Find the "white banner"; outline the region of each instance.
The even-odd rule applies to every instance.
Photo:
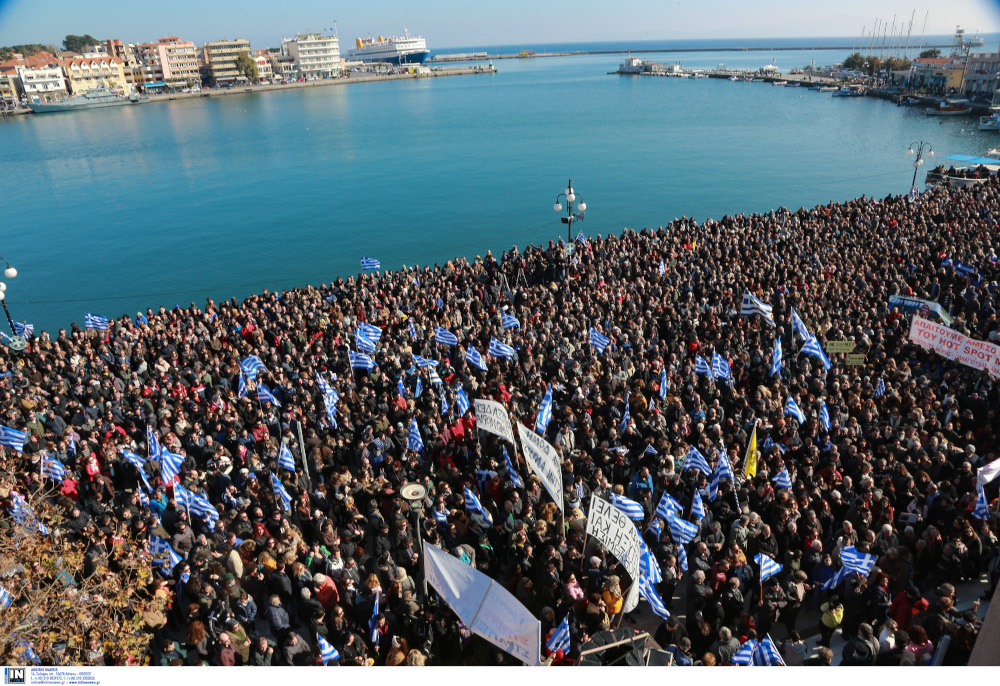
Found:
[[[538,665],[540,661],[541,628],[539,620],[499,583],[446,552],[426,543],[423,547],[425,579],[472,631],[529,665]]]
[[[925,306],[931,311],[935,312],[942,320],[946,325],[950,325],[954,320],[942,307],[939,303],[910,297],[896,295],[889,298],[889,303],[890,307],[898,307],[905,311],[906,310],[918,311]]]
[[[514,444],[513,429],[506,408],[500,403],[491,400],[475,399],[476,429],[481,429],[499,436]]]
[[[590,509],[587,515],[587,534],[596,538],[621,562],[633,580],[623,605],[623,612],[629,612],[637,606],[639,589],[641,537],[635,525],[624,513],[596,495],[592,495]]]
[[[909,335],[910,340],[917,345],[936,351],[947,359],[956,361],[964,365],[987,372],[994,376],[1000,376],[1000,346],[990,342],[973,339],[949,328],[922,318],[914,316]]]
[[[540,436],[520,423],[518,423],[518,431],[524,456],[531,469],[539,478],[543,485],[559,508],[560,512],[564,511],[562,476],[561,467],[558,455],[554,448]]]

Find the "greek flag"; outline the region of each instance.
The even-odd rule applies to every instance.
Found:
[[[491,526],[493,524],[492,519],[487,511],[483,507],[478,498],[466,485],[464,488],[464,493],[466,509],[471,512],[475,512],[481,515],[484,520]]]
[[[748,639],[733,656],[731,660],[734,665],[750,665],[753,659],[753,655],[757,644],[753,639]]]
[[[849,546],[844,548],[840,552],[841,556],[841,560],[845,568],[850,571],[857,572],[863,575],[867,575],[877,560],[877,556],[857,551],[854,546]]]
[[[695,366],[695,370],[696,374],[708,375],[711,380],[713,377],[712,368],[708,364],[706,360],[699,355],[696,355]]]
[[[400,396],[404,398],[406,397],[405,387],[403,383],[403,376],[399,376],[397,383],[397,391]]]
[[[353,351],[348,351],[350,364],[353,369],[363,369],[369,371],[373,370],[375,366],[373,359],[366,354],[362,353],[357,353]]]
[[[783,467],[781,471],[772,479],[779,488],[790,489],[793,487],[790,477],[787,471],[787,468]]]
[[[258,372],[266,372],[266,368],[260,359],[260,358],[254,355],[250,355],[242,359],[240,365],[241,368],[249,380],[253,381],[256,379]]]
[[[366,338],[374,342],[379,342],[381,338],[383,331],[382,329],[373,325],[366,323],[360,323],[357,328]]]
[[[776,339],[769,376],[773,376],[779,372],[783,366],[782,357],[781,341],[780,337]]]
[[[919,191],[916,186],[911,188],[907,198],[911,201],[915,200],[919,195]]]
[[[651,444],[647,444],[643,452],[643,454],[647,454],[655,456],[658,454]]]
[[[762,316],[772,328],[776,326],[772,314],[772,307],[762,302],[746,289],[745,291],[741,311],[741,316],[752,316],[758,314]]]
[[[707,462],[704,456],[693,444],[689,449],[684,461],[682,469],[697,469],[701,474],[710,475],[712,471]]]
[[[664,492],[658,504],[655,512],[657,516],[667,519],[674,513],[682,513],[685,509],[679,502],[668,493]]]
[[[417,335],[412,317],[408,321],[409,329],[413,340],[417,340]]]
[[[56,459],[43,454],[42,458],[43,462],[43,475],[59,483],[62,483],[66,468],[61,462]]]
[[[434,367],[438,366],[439,362],[425,359],[416,354],[412,355],[414,362],[418,368]]]
[[[524,488],[524,484],[515,469],[510,458],[505,446],[502,447],[502,452],[504,460],[504,464],[509,477],[515,488]]]
[[[663,260],[661,259],[658,266],[658,275],[662,277],[665,274],[666,270],[665,265]]]
[[[144,490],[141,487],[138,491],[138,494],[141,505],[146,506],[144,507],[149,507],[150,503],[149,499]]]
[[[469,363],[483,371],[488,371],[486,364],[480,352],[470,344],[468,348],[466,358]]]
[[[336,427],[336,421],[335,417],[336,411],[336,403],[340,396],[336,392],[323,377],[317,374],[317,384],[320,388],[324,404],[330,423]]]
[[[275,497],[280,500],[282,509],[287,510],[291,510],[290,505],[292,501],[292,497],[288,493],[284,486],[273,473],[270,476],[270,480]]]
[[[509,314],[503,313],[501,316],[502,322],[503,329],[520,328],[520,323],[516,316]]]
[[[246,397],[250,394],[247,386],[246,379],[245,375],[242,369],[239,371],[239,375],[238,398]]]
[[[589,343],[597,350],[598,354],[602,354],[610,344],[611,340],[607,337],[596,331],[592,327],[589,331]]]
[[[257,398],[260,403],[269,402],[277,407],[281,407],[281,405],[270,390],[262,383],[258,383],[257,388]]]
[[[672,536],[679,545],[685,545],[691,542],[697,535],[699,531],[699,526],[695,524],[682,519],[670,512],[666,519]]]
[[[48,528],[43,524],[39,522],[35,514],[23,497],[15,491],[11,491],[12,505],[10,512],[15,522],[30,530],[39,532],[46,535],[50,533]]]
[[[568,619],[568,615],[565,615],[558,627],[548,640],[546,644],[547,649],[552,653],[562,650],[564,655],[569,653],[571,645],[571,640]]]
[[[285,469],[290,471],[295,472],[296,468],[293,456],[288,447],[283,443],[281,443],[279,449],[278,460],[278,464]]]
[[[686,549],[684,545],[677,545],[677,560],[681,570],[684,572],[687,572],[689,568],[688,563],[688,557]]]
[[[822,585],[823,590],[832,590],[839,586],[840,584],[849,572],[849,570],[845,567],[841,567],[835,574]]]
[[[188,490],[179,484],[175,484],[174,489],[174,494],[178,504],[182,504],[192,512],[205,518],[214,526],[219,517],[218,511],[204,496]]]
[[[645,514],[641,505],[635,501],[620,495],[613,493],[610,496],[610,503],[623,512],[631,519],[635,521],[643,521],[645,518]]]
[[[784,410],[784,415],[786,416],[791,415],[795,417],[801,425],[806,422],[806,417],[804,413],[797,405],[793,397],[789,395]]]
[[[442,512],[437,509],[433,509],[433,515],[439,527],[440,526],[447,526],[448,522],[448,516],[447,512]]]
[[[320,656],[321,662],[325,665],[332,661],[341,659],[338,651],[317,632],[317,641],[320,651]]]
[[[161,479],[166,486],[180,480],[178,478],[184,459],[183,455],[173,453],[163,448],[160,455]]]
[[[172,548],[168,541],[158,536],[151,535],[149,541],[149,552],[154,559],[154,563],[160,566],[162,571],[165,576],[169,576],[173,570],[175,566],[181,562],[183,558],[176,552]]]
[[[706,516],[706,511],[704,507],[700,492],[695,490],[692,506],[692,515],[697,518],[698,523]]]
[[[575,239],[575,242],[579,242],[585,247],[589,247],[589,243],[582,229],[581,229]]]
[[[735,484],[735,477],[726,451],[720,451],[715,469],[712,473],[709,482],[709,497],[710,501],[714,502],[718,495],[719,486],[722,479],[727,478]]]
[[[540,434],[544,435],[551,420],[552,416],[552,391],[551,386],[547,385],[546,392],[541,402],[536,420],[535,431]]]
[[[148,453],[148,458],[151,460],[157,460],[160,456],[162,448],[158,439],[153,429],[150,425],[147,425],[146,434]]]
[[[417,378],[414,396],[415,398],[419,398],[422,395],[423,389],[422,379],[418,376]]]
[[[879,381],[875,389],[875,397],[881,397],[885,395],[886,390],[884,382],[884,377],[880,377]]]
[[[110,325],[108,317],[93,314],[89,313],[85,313],[85,329],[90,329],[103,331],[107,331]]]
[[[134,452],[119,447],[119,451],[127,461],[133,465],[138,472],[141,479],[147,491],[152,490],[143,468],[144,460]]]
[[[785,666],[779,652],[767,634],[765,638],[758,643],[753,652],[752,663],[753,666]]]
[[[0,446],[10,447],[15,449],[18,452],[22,452],[28,437],[26,432],[20,431],[1,425],[0,426]]]
[[[464,416],[466,412],[470,409],[470,404],[467,395],[461,385],[459,385],[456,397],[456,406],[458,409],[459,416]]]
[[[514,348],[503,343],[494,337],[491,337],[488,353],[493,356],[502,358],[513,359],[515,354]]]
[[[831,430],[831,422],[829,412],[826,404],[824,401],[820,401],[819,421],[823,429],[828,432]]]
[[[445,394],[446,393],[442,393],[441,398],[441,414],[443,417],[447,415],[449,407]]]
[[[374,354],[376,352],[376,348],[374,342],[366,337],[362,331],[359,329],[355,331],[356,347],[361,351]]]
[[[437,309],[442,310],[444,309],[444,304],[440,296],[438,297],[437,297],[435,302],[436,306]]]
[[[654,517],[647,531],[653,531],[655,537],[658,541],[662,533],[662,526],[658,517]]]
[[[428,373],[429,379],[432,385],[442,385],[443,383],[442,379],[433,367],[428,367]]]
[[[715,379],[722,379],[732,381],[731,368],[724,358],[716,352],[713,351],[713,356],[712,371]]]
[[[34,331],[34,325],[26,322],[21,322],[13,321],[13,329],[15,334],[28,337],[32,335]]]
[[[811,355],[820,359],[825,369],[827,370],[833,366],[815,336],[811,336],[807,342],[802,347],[799,352]]]
[[[619,425],[620,432],[625,432],[630,420],[630,412],[629,395],[627,395],[625,401],[625,410]]]
[[[978,493],[975,508],[971,514],[975,517],[982,520],[990,520],[990,513],[988,508],[988,504],[983,487],[981,484],[978,489]]]
[[[423,450],[424,446],[416,418],[412,418],[409,430],[407,445],[407,449],[418,453]]]
[[[363,271],[380,270],[381,268],[380,262],[377,259],[365,257],[361,257],[360,260],[360,266]]]
[[[662,581],[662,572],[654,556],[651,551],[642,539],[640,539],[641,546],[640,553],[640,578],[645,577],[649,579],[652,583],[658,583]]]
[[[0,586],[0,608],[6,608],[11,605],[13,600],[13,596],[7,590]]]
[[[664,401],[667,397],[667,376],[665,366],[661,369],[659,395]]]
[[[812,336],[803,322],[793,307],[791,310],[791,319],[794,333],[804,341],[808,341]]]
[[[435,326],[435,338],[436,342],[444,345],[453,346],[458,344],[458,338],[451,332],[439,326]]]
[[[769,577],[778,573],[783,569],[782,565],[763,553],[759,553],[754,556],[754,561],[760,566],[760,578],[761,583]]]

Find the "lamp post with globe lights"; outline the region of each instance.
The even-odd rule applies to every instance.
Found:
[[[10,350],[19,351],[24,350],[27,346],[27,342],[25,338],[17,333],[6,302],[6,284],[0,281],[0,303],[2,306],[13,335],[9,337],[4,336],[4,341]],[[4,258],[0,257],[1,260],[5,263],[4,276],[9,279],[15,278],[18,273],[17,269],[11,266],[9,262]]]
[[[568,245],[573,245],[573,240],[571,230],[571,225],[574,220],[584,221],[584,213],[587,207],[581,195],[577,196],[569,179],[566,190],[558,195],[553,209],[557,212],[561,212],[563,209],[562,200],[565,200],[565,207],[567,212],[567,216],[561,218],[562,222],[567,224]],[[573,204],[576,201],[576,213],[574,213]]]
[[[915,141],[910,144],[906,154],[912,156],[914,153],[914,145],[918,145],[916,152],[916,158],[913,163],[914,171],[913,178],[911,184],[911,193],[916,187],[916,178],[919,167],[924,164],[923,155],[926,147],[926,157],[933,157],[934,153],[930,143],[922,141],[918,143]]]

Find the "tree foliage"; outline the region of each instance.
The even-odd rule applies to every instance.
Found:
[[[64,50],[72,52],[82,52],[85,46],[94,45],[103,42],[88,34],[80,36],[70,34],[65,37],[63,41],[63,46]]]
[[[239,72],[251,81],[258,81],[258,70],[256,62],[246,51],[242,51],[237,55],[236,62],[236,67]]]
[[[922,58],[938,58],[942,55],[940,49],[936,48],[929,48],[931,49],[926,49],[920,52],[919,57]]]
[[[13,519],[11,512],[10,482],[0,487],[0,584],[13,598],[10,606],[0,610],[0,662],[7,664],[35,664],[92,665],[100,654],[114,664],[142,664],[152,635],[146,627],[150,618],[162,616],[166,595],[155,593],[151,561],[144,544],[123,530],[111,538],[92,528],[76,541],[71,541],[60,528],[66,520],[64,503],[50,497],[36,496],[27,498],[28,505],[50,533],[46,534]]]
[[[846,58],[843,63],[844,68],[849,69],[861,69],[864,65],[865,59],[860,52],[855,52]]]
[[[55,46],[39,44],[27,44],[25,45],[19,45],[0,47],[0,60],[4,60],[11,59],[14,54],[20,54],[26,57],[30,57],[44,51],[55,52]]]

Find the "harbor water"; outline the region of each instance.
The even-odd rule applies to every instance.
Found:
[[[905,152],[911,142],[928,141],[939,156],[955,153],[982,154],[1000,142],[968,118],[934,118],[875,98],[832,98],[830,94],[753,82],[611,76],[623,58],[618,54],[501,61],[496,74],[364,84],[177,101],[64,114],[23,116],[0,122],[5,179],[2,253],[21,273],[6,284],[12,316],[52,332],[82,320],[85,311],[112,317],[151,307],[172,307],[321,282],[358,273],[360,256],[377,257],[387,269],[431,263],[565,237],[565,227],[551,207],[569,177],[588,205],[585,222],[575,225],[590,235],[659,226],[680,215],[706,217],[908,192],[914,167]],[[715,52],[649,55],[650,61],[679,62],[686,68],[758,68],[774,59],[781,70],[842,60],[845,52]]]

